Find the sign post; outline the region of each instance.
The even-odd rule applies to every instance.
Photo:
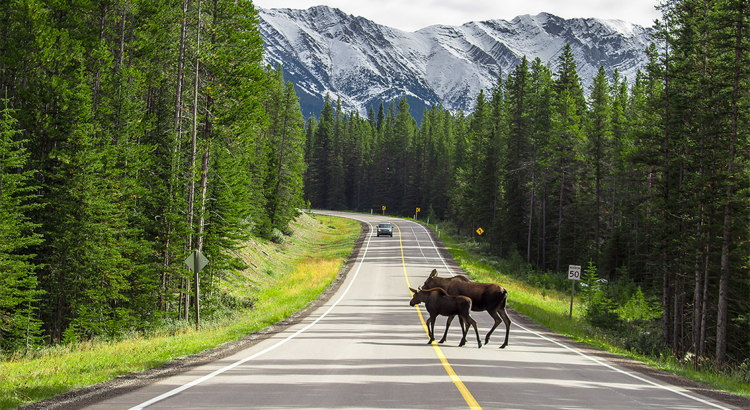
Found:
[[[386,206],[382,206],[383,215],[384,217],[384,213],[386,209]]]
[[[573,302],[574,297],[575,281],[581,280],[581,265],[569,265],[569,280],[572,280],[571,296],[570,311],[569,318],[572,318]]]
[[[195,308],[196,326],[196,330],[199,330],[199,272],[209,263],[208,259],[198,250],[196,250],[188,256],[184,262],[188,269],[194,271],[195,275]],[[186,310],[187,312],[187,305]]]
[[[418,215],[421,209],[418,207],[417,206],[416,211],[415,219],[418,219]]]

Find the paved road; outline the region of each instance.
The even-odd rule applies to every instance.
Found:
[[[460,329],[456,320],[445,344],[429,346],[422,318],[426,311],[409,306],[410,294],[408,286],[419,287],[433,268],[437,268],[441,275],[449,275],[457,270],[440,255],[432,238],[421,225],[407,221],[373,215],[341,214],[364,222],[372,228],[345,281],[328,302],[299,323],[237,354],[94,405],[90,409],[464,409],[719,409],[734,408],[677,387],[671,386],[586,354],[560,338],[551,336],[524,323],[523,318],[511,316],[514,321],[508,348],[500,350],[505,328],[500,325],[487,346],[477,349],[476,338],[470,337],[467,345],[459,349]],[[385,219],[396,225],[393,237],[375,237],[374,226]],[[492,319],[483,311],[472,315],[478,322],[483,339]],[[442,335],[444,320],[439,320],[436,332]]]

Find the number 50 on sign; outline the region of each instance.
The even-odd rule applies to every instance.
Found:
[[[579,265],[569,265],[569,274],[568,278],[571,280],[581,280],[581,266]]]

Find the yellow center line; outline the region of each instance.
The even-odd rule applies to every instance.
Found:
[[[471,409],[476,410],[481,410],[480,406],[452,368],[447,359],[439,347],[438,343],[433,340],[432,345],[445,369],[451,379],[457,387]],[[394,224],[399,231],[399,243],[401,252],[402,264],[407,285],[407,287],[411,287],[409,281],[406,269],[402,239],[401,231],[398,225]],[[423,327],[429,336],[429,331],[418,304],[415,307],[417,311]]]

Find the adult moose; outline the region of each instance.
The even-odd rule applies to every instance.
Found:
[[[443,288],[449,295],[462,295],[470,298],[472,302],[471,310],[476,311],[487,311],[494,320],[494,325],[486,335],[485,344],[489,343],[490,336],[502,320],[506,327],[505,341],[500,348],[508,346],[509,332],[512,323],[506,312],[507,294],[507,290],[503,287],[497,284],[489,283],[481,283],[472,281],[466,277],[460,275],[455,277],[447,278],[438,277],[437,269],[433,269],[429,277],[427,278],[422,287],[426,289],[438,287]]]
[[[458,315],[461,321],[463,336],[460,342],[459,347],[463,346],[466,342],[466,338],[470,325],[474,326],[479,349],[482,346],[476,323],[476,321],[470,317],[472,302],[470,298],[463,296],[450,296],[442,288],[426,289],[421,289],[417,290],[409,288],[413,295],[409,306],[414,306],[420,303],[425,303],[426,309],[430,315],[426,322],[429,338],[428,345],[434,341],[434,325],[435,321],[439,315],[449,316],[448,327],[453,317]],[[440,343],[446,340],[444,336]]]

